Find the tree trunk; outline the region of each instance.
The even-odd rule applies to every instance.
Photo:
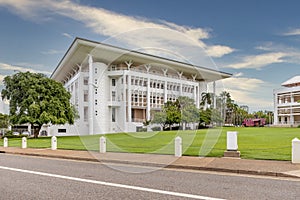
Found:
[[[41,127],[41,125],[38,125],[38,127],[35,127],[32,123],[32,127],[34,127],[34,138],[38,138]]]

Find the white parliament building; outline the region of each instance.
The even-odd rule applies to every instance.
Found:
[[[202,92],[206,92],[208,83],[230,77],[231,74],[193,65],[186,63],[125,49],[80,38],[76,38],[52,74],[51,78],[62,83],[72,96],[71,103],[75,105],[80,117],[73,125],[51,126],[47,128],[48,135],[88,135],[108,133],[127,132],[136,132],[138,128],[142,127],[144,122],[151,119],[151,113],[156,110],[160,110],[162,105],[168,101],[174,101],[180,96],[186,96],[194,99],[197,107],[199,107]]]
[[[279,89],[275,89],[273,93],[274,95],[274,125],[281,126],[296,126],[300,125],[300,76],[295,76],[281,84],[283,87]]]

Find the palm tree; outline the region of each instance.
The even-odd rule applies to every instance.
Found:
[[[204,92],[202,93],[201,94],[201,101],[200,105],[204,106],[204,110],[205,110],[212,104],[212,100],[213,94],[208,92]]]

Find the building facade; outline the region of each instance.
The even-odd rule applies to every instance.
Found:
[[[281,126],[296,126],[300,125],[300,76],[296,76],[288,80],[283,83],[282,84],[283,87],[279,89],[275,89],[273,93],[274,95],[274,125]]]
[[[64,87],[72,94],[71,102],[76,108],[80,117],[74,125],[52,126],[48,127],[48,135],[87,135],[120,132],[134,132],[139,128],[143,126],[143,122],[150,120],[153,112],[160,110],[162,105],[168,101],[174,101],[180,96],[186,96],[193,99],[199,108],[200,103],[201,93],[206,91],[207,83],[230,77],[231,74],[197,66],[143,53],[124,49],[80,38],[76,38],[71,46],[51,76],[51,78],[64,84]]]

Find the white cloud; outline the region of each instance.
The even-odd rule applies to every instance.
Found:
[[[233,77],[222,80],[223,83],[225,88],[229,88],[230,87],[232,89],[244,91],[254,92],[263,87],[266,83],[262,80],[254,78],[249,78],[238,76],[240,77]]]
[[[224,55],[229,54],[235,51],[233,48],[226,46],[219,45],[215,45],[213,46],[209,46],[206,48],[206,52],[209,56],[216,57],[222,57]]]
[[[30,71],[28,72],[36,73],[51,74],[51,72],[47,71],[36,70],[32,68],[22,66],[20,65],[26,64],[26,66],[33,66],[35,65],[31,65],[27,63],[18,63],[18,65],[12,65],[4,63],[0,63],[0,70],[15,71],[15,72],[22,71],[20,72],[25,72]]]
[[[49,55],[58,54],[62,54],[65,52],[63,51],[55,50],[53,49],[49,49],[51,50],[41,52],[42,54]]]
[[[62,35],[68,38],[74,39],[72,38],[74,38],[71,34],[67,33],[62,33]]]
[[[205,28],[197,28],[182,26],[172,23],[164,21],[151,21],[147,19],[139,17],[128,16],[106,10],[105,9],[86,6],[67,0],[62,1],[46,0],[42,1],[24,0],[0,0],[0,5],[7,7],[17,14],[32,20],[47,19],[52,18],[56,14],[70,18],[74,20],[82,22],[85,26],[91,29],[95,33],[109,37],[114,37],[118,40],[131,46],[140,47],[146,47],[169,48],[184,53],[187,46],[194,47],[204,48],[209,56],[214,57],[221,57],[234,51],[231,47],[218,45],[210,46],[204,43],[203,40],[210,38],[210,30]],[[69,37],[70,35],[64,32],[64,36]],[[123,35],[127,33],[125,37],[119,37],[119,35]],[[183,46],[185,50],[180,50]],[[172,30],[174,33],[170,34]],[[177,35],[174,34],[176,31]]]
[[[292,29],[282,34],[285,36],[291,36],[300,35],[300,28],[295,28],[297,29]]]
[[[289,55],[284,52],[273,52],[269,53],[266,53],[258,55],[250,56],[243,57],[241,61],[237,63],[227,65],[226,68],[243,69],[247,69],[245,68],[252,69],[259,69],[270,64],[286,62],[284,59],[284,58]]]
[[[232,99],[239,105],[248,105],[250,109],[250,112],[261,110],[273,110],[273,99],[272,90],[268,89],[273,87],[271,84],[260,79],[254,78],[243,77],[243,73],[238,73],[230,78],[224,79],[222,81],[218,81],[217,84],[216,93],[219,94],[223,91],[226,91],[230,93]],[[212,91],[211,85],[209,90]]]

